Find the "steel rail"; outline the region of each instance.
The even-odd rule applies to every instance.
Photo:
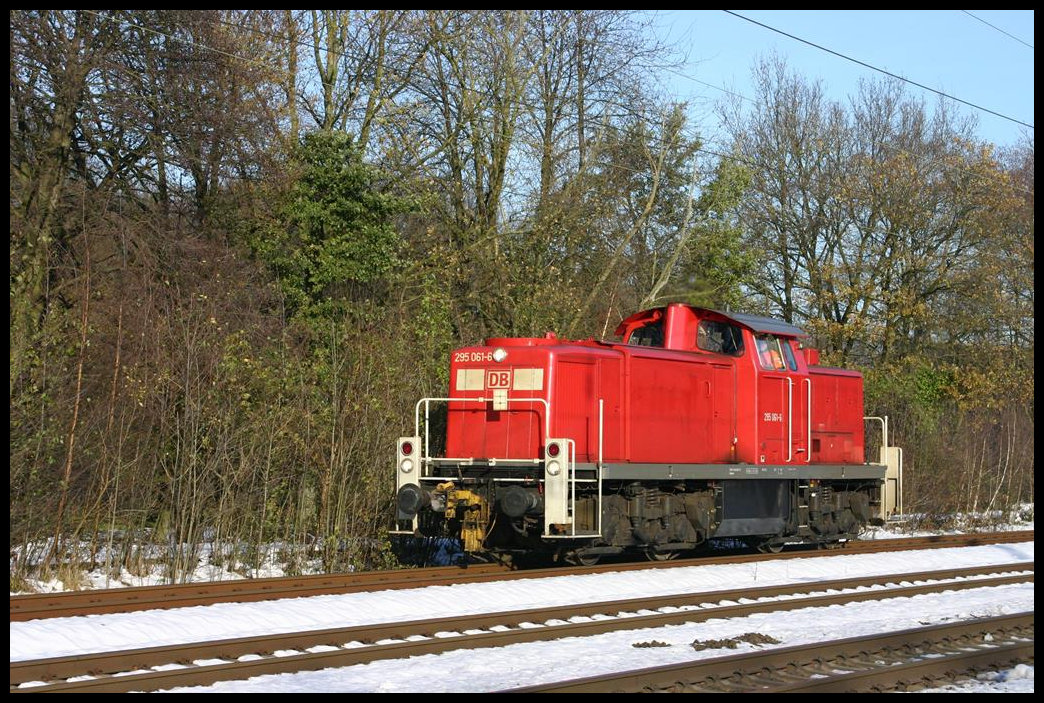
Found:
[[[505,692],[607,693],[632,692],[860,692],[893,688],[923,677],[939,677],[948,673],[1033,660],[1033,612],[1028,612],[831,641],[747,653],[514,689]]]
[[[510,644],[701,621],[713,618],[741,617],[752,614],[910,596],[942,591],[990,587],[1033,581],[1033,562],[930,571],[755,588],[745,588],[482,614],[235,639],[11,663],[11,692],[97,691],[118,692],[158,690],[180,686],[205,685],[219,681],[268,674],[307,671],[466,648],[494,647]],[[161,671],[146,670],[171,664],[214,659],[232,660],[228,663]],[[300,651],[320,646],[346,646],[336,651],[286,656],[288,650]],[[801,598],[707,606],[712,604],[826,592]],[[570,618],[617,614],[615,618],[576,623],[563,622]],[[251,661],[235,661],[246,655],[263,655],[275,652],[282,654]],[[54,679],[65,679],[57,684],[23,686],[28,683]],[[383,644],[372,643],[420,637],[427,639]],[[695,608],[667,613],[654,612],[663,608]],[[449,635],[476,630],[488,631],[472,635]],[[488,633],[497,626],[517,629]],[[918,581],[932,581],[912,586],[894,585]],[[67,681],[82,676],[96,676],[91,680]],[[991,578],[974,577],[1000,573],[1007,575]]]

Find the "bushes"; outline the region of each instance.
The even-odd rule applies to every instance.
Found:
[[[980,384],[985,375],[973,368],[958,368],[946,363],[911,357],[902,361],[866,370],[866,407],[876,414],[890,416],[891,443],[904,448],[904,489],[906,506],[910,512],[946,514],[1010,509],[1033,498],[1033,465],[1034,421],[1032,408],[1021,393],[1002,398],[999,389],[986,389]]]

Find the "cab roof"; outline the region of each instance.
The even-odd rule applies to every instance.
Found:
[[[775,318],[732,312],[723,312],[707,308],[701,308],[681,303],[673,303],[668,306],[646,310],[636,313],[621,321],[614,333],[622,336],[630,326],[637,321],[646,320],[652,321],[662,318],[666,313],[667,307],[674,306],[683,306],[689,308],[699,317],[712,317],[729,321],[757,333],[773,334],[790,337],[808,337],[807,333],[797,326]]]
[[[716,311],[712,311],[741,325],[747,327],[756,333],[767,333],[795,337],[808,337],[807,333],[799,327],[775,318],[751,315],[742,313],[723,313]]]

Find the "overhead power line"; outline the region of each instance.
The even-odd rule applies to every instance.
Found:
[[[939,95],[943,97],[1026,127],[1034,130],[1034,125],[1028,123],[948,94],[931,87],[906,78],[823,46],[788,33],[730,10],[724,10],[724,12],[774,32],[856,64]]]
[[[969,11],[961,10],[964,13],[984,24],[1020,43],[1031,49],[1034,49],[1033,45],[1029,44],[1021,39],[998,27],[977,16]]]
[[[245,63],[263,67],[281,75],[291,75],[281,68],[253,59],[214,48],[201,43],[174,36],[136,23],[126,19],[121,19],[88,10],[83,11],[99,18],[128,25],[159,36],[204,50],[210,51],[233,59],[237,59]],[[690,132],[683,132],[681,136],[688,140],[701,142],[701,146],[694,147],[694,151],[702,153],[749,166],[756,167],[755,164],[735,154],[729,154],[707,148],[705,136]],[[664,69],[669,72],[679,76],[751,103],[758,104],[757,100],[747,96],[701,80],[682,72],[671,69]],[[345,54],[333,52],[327,47],[300,40],[290,42],[299,46],[319,50],[330,51],[340,58],[346,58]],[[219,19],[218,23],[245,29],[259,35],[283,40],[283,37],[244,26],[238,25]],[[110,64],[115,68],[125,70],[136,75],[141,76],[139,72],[117,64]],[[640,174],[640,171],[616,164],[615,168]],[[1015,187],[1017,191],[1031,195],[1033,191]],[[758,22],[726,10],[729,13],[757,24]],[[765,25],[760,25],[789,37],[790,35]],[[915,154],[903,149],[894,149],[897,153]],[[791,37],[797,40],[821,48],[802,39],[795,37]],[[647,118],[640,119],[650,125],[654,124]],[[967,173],[973,173],[967,169],[959,168],[958,170]],[[663,147],[665,143],[661,141],[657,144]],[[876,70],[880,70],[866,64],[862,64]],[[823,49],[831,53],[837,53],[827,49]],[[842,54],[836,54],[845,58]],[[893,76],[905,80],[898,76]],[[37,91],[42,92],[37,87]]]

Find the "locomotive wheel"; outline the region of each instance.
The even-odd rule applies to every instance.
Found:
[[[582,549],[565,553],[561,558],[564,562],[578,566],[593,566],[600,562],[601,555],[597,554],[583,554]]]
[[[681,553],[677,551],[658,551],[653,547],[646,547],[645,554],[648,560],[653,561],[668,561],[676,559]]]
[[[778,554],[782,552],[784,546],[784,542],[778,542],[769,540],[761,543],[757,546],[758,552],[765,553]]]

